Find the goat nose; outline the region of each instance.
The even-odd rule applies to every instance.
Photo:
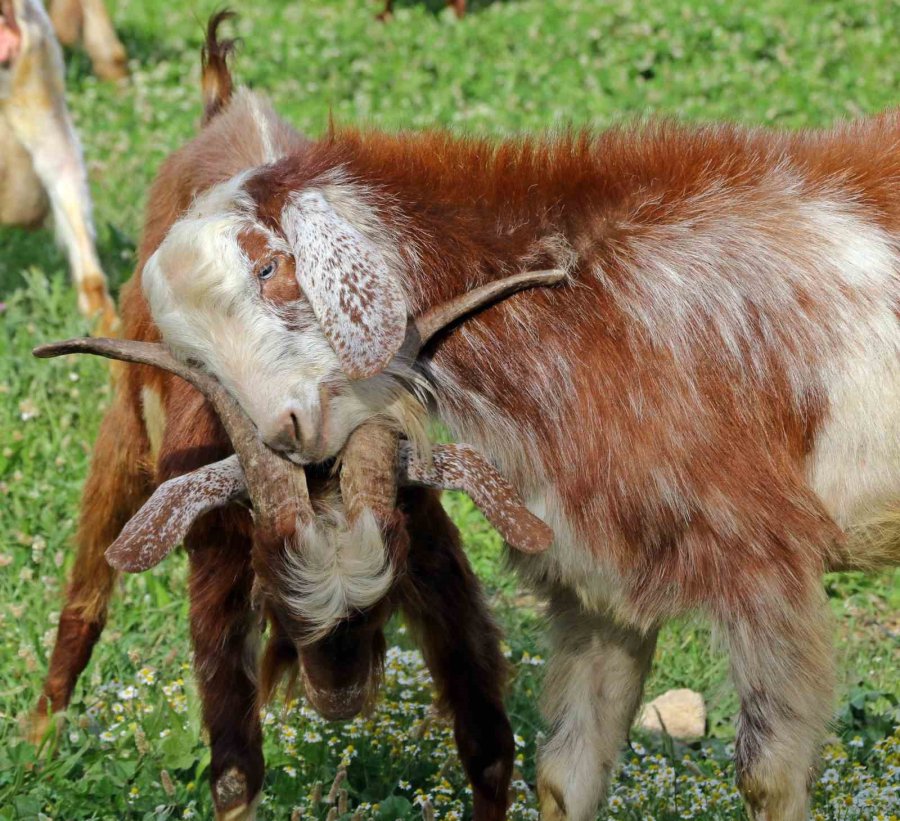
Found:
[[[280,412],[273,421],[268,432],[263,438],[267,445],[276,450],[290,452],[298,452],[311,445],[317,437],[317,420],[314,414],[296,405],[289,405]]]

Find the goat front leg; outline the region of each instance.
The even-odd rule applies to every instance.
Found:
[[[500,633],[489,612],[480,585],[465,556],[458,531],[445,513],[436,492],[422,489],[401,491],[400,504],[407,514],[410,543],[406,574],[401,587],[401,604],[410,627],[419,642],[436,685],[441,703],[453,716],[455,736],[459,754],[473,789],[474,817],[477,821],[498,821],[505,818],[514,757],[514,744],[511,727],[504,709],[503,696],[507,668],[499,646]]]
[[[245,511],[226,509],[209,514],[195,524],[186,541],[190,557],[190,619],[197,682],[202,704],[203,721],[209,733],[211,752],[210,778],[216,820],[247,821],[253,819],[264,776],[261,726],[259,718],[256,679],[259,619],[251,604],[252,571],[249,515]]]
[[[738,783],[753,821],[804,821],[808,818],[809,793],[814,780],[819,747],[825,735],[832,708],[834,674],[828,609],[818,578],[811,574],[806,590],[799,596],[770,595],[748,596],[755,612],[723,620],[729,645],[732,673],[741,701],[736,748],[736,769]]]
[[[83,315],[99,319],[99,330],[105,334],[113,333],[117,325],[115,307],[107,291],[107,284],[95,248],[90,196],[80,145],[65,104],[62,60],[58,45],[48,37],[32,46],[41,53],[35,55],[35,68],[27,80],[16,85],[6,107],[6,116],[18,139],[31,156],[34,169],[50,199],[56,230],[66,249],[74,282],[78,293],[78,307]]]
[[[29,729],[30,739],[37,744],[47,729],[50,714],[67,707],[79,676],[89,661],[93,648],[103,629],[117,574],[105,559],[104,552],[149,494],[150,478],[145,468],[148,445],[135,407],[122,390],[104,417],[94,448],[90,472],[82,494],[81,512],[77,538],[77,551],[45,683]]]
[[[615,622],[610,615],[585,610],[571,590],[556,590],[551,598],[550,607],[552,653],[545,682],[544,711],[550,734],[538,755],[538,791],[542,818],[548,821],[592,821],[608,788],[612,772],[641,700],[644,681],[650,669],[656,642],[656,631],[643,633]]]

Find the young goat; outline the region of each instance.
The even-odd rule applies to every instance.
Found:
[[[557,535],[553,549],[539,556],[514,558],[522,574],[549,598],[554,650],[543,704],[551,732],[539,755],[538,789],[545,819],[593,819],[638,704],[661,623],[688,610],[706,613],[723,629],[741,702],[736,757],[739,785],[756,820],[799,821],[807,816],[810,775],[832,710],[833,676],[828,611],[819,577],[827,570],[872,567],[900,559],[900,115],[892,113],[822,132],[783,133],[726,126],[690,128],[669,124],[500,142],[454,138],[443,133],[389,135],[340,130],[269,166],[210,187],[178,221],[144,266],[143,283],[155,321],[177,355],[204,363],[233,392],[269,443],[299,462],[324,460],[338,452],[353,429],[410,389],[410,371],[427,380],[438,417],[492,458]],[[521,292],[443,335],[416,358],[406,318],[507,274],[536,267],[565,269],[571,286]]]
[[[95,249],[90,196],[80,145],[65,102],[64,73],[61,51],[42,5],[38,0],[0,0],[0,219],[3,223],[33,226],[42,222],[51,206],[57,233],[65,246],[78,294],[78,306],[83,315],[99,321],[99,330],[109,333],[117,324],[114,305],[107,292],[106,281]]]
[[[114,404],[104,418],[85,492],[78,538],[79,550],[33,732],[42,734],[50,712],[64,708],[102,630],[115,575],[103,554],[117,567],[138,571],[153,565],[184,535],[190,558],[191,625],[198,683],[212,749],[211,776],[217,818],[251,818],[263,775],[258,702],[268,697],[283,671],[298,667],[310,702],[327,717],[341,718],[356,714],[374,695],[385,645],[382,625],[399,606],[421,643],[443,705],[452,715],[461,758],[473,786],[475,817],[481,821],[504,818],[514,750],[511,729],[501,703],[505,669],[496,629],[454,529],[433,490],[395,487],[397,467],[412,484],[458,484],[459,473],[479,464],[463,451],[435,446],[433,469],[405,450],[398,463],[396,437],[381,421],[360,427],[343,452],[339,493],[327,470],[294,466],[262,445],[253,426],[233,400],[207,376],[175,361],[151,344],[160,338],[141,292],[141,269],[179,215],[207,188],[256,166],[305,148],[306,142],[274,114],[265,99],[242,89],[231,99],[231,80],[224,60],[229,46],[214,38],[221,14],[211,20],[204,73],[205,125],[198,137],[166,161],[151,192],[138,272],[123,294],[124,336],[141,342],[86,340],[45,348],[42,355],[84,350],[145,363],[123,372]],[[519,543],[516,504],[504,482],[485,464],[478,477],[485,495],[500,503],[488,508],[509,540]],[[256,665],[246,664],[259,632],[253,599],[261,599],[273,628],[257,688]],[[248,491],[254,506],[253,522],[245,508],[228,504]],[[429,314],[416,325],[421,339],[428,339],[435,314]],[[180,377],[149,367],[151,363],[170,369]],[[229,456],[233,444],[244,470]],[[379,441],[386,458],[372,456]],[[476,307],[463,299],[460,310]],[[370,430],[383,431],[374,442]]]

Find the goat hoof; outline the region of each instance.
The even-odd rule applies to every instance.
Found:
[[[99,60],[93,63],[93,69],[95,74],[101,79],[107,81],[117,81],[125,78],[129,76],[126,59],[124,57],[107,60]]]
[[[26,741],[34,747],[39,747],[47,735],[50,728],[54,721],[52,714],[50,714],[38,708],[22,720],[22,733]]]
[[[253,821],[256,816],[256,801],[251,801],[246,776],[242,771],[235,767],[231,767],[216,780],[212,790],[215,807],[215,821]]]
[[[94,324],[94,330],[102,336],[115,336],[119,326],[119,322],[114,302],[109,295],[104,280],[92,281],[84,281],[79,287],[78,307],[83,316],[90,318]]]

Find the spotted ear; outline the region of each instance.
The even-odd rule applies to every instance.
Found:
[[[296,277],[341,365],[343,371],[351,379],[367,379],[383,370],[403,344],[406,328],[406,305],[400,282],[390,268],[381,250],[357,228],[337,213],[320,192],[311,190],[294,196],[282,213],[282,228],[295,256]]]

